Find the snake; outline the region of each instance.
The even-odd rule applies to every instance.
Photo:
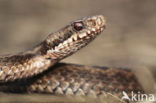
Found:
[[[134,73],[129,70],[125,69],[110,68],[98,67],[92,67],[79,65],[59,63],[59,61],[71,55],[79,50],[85,46],[93,40],[105,29],[106,25],[106,21],[103,15],[96,15],[82,18],[74,21],[70,23],[61,29],[55,32],[48,35],[48,37],[36,46],[26,51],[14,55],[0,56],[0,92],[25,93],[45,93],[50,94],[73,95],[93,95],[98,96],[104,94],[105,92],[109,92],[113,94],[121,94],[121,91],[142,91],[142,88],[135,77]]]

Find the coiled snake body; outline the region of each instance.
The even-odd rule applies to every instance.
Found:
[[[27,92],[32,93],[36,92],[43,93],[74,95],[88,95],[92,94],[97,96],[103,94],[103,92],[120,93],[124,90],[127,91],[141,91],[142,89],[135,77],[133,73],[127,70],[120,69],[100,68],[95,68],[91,69],[87,67],[69,64],[61,64],[57,62],[70,55],[85,46],[104,30],[106,24],[103,15],[98,15],[96,16],[86,17],[75,21],[70,23],[70,24],[56,32],[51,34],[40,44],[34,48],[28,51],[20,53],[16,55],[10,56],[4,56],[0,58],[0,91],[7,92],[16,92],[14,93],[22,92],[26,93]],[[53,65],[57,63],[54,67]]]

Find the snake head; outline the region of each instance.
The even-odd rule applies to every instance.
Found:
[[[83,39],[81,40],[87,39],[91,39],[101,32],[102,32],[105,27],[106,23],[104,17],[101,15],[96,15],[98,16],[94,16],[83,18],[79,20],[72,22],[72,25],[73,29],[76,33],[75,38],[77,37],[77,39]]]
[[[59,30],[59,31],[49,35],[48,37],[45,41],[44,49],[46,52],[46,56],[47,54],[48,58],[57,59],[57,60],[62,59],[72,54],[78,50],[85,46],[91,41],[99,34],[104,30],[106,23],[104,17],[101,15],[95,15],[97,16],[92,16],[83,18],[72,22],[70,24],[63,28]]]

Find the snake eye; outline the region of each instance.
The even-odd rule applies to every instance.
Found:
[[[73,25],[75,30],[78,31],[82,30],[84,28],[84,24],[80,21],[81,22],[74,22],[74,24]]]

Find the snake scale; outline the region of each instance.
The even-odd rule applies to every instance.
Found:
[[[142,91],[142,88],[135,77],[135,76],[131,71],[123,69],[103,68],[94,68],[90,69],[90,67],[77,65],[57,63],[62,59],[74,53],[80,49],[85,46],[95,38],[99,34],[105,29],[106,23],[103,15],[97,15],[83,18],[72,22],[63,28],[56,32],[51,34],[41,43],[32,49],[15,55],[5,56],[0,56],[0,91],[4,92],[23,93],[42,93],[70,95],[94,95],[99,96],[105,92],[109,92],[113,94],[120,94],[123,90],[128,92],[133,90],[135,92]]]

